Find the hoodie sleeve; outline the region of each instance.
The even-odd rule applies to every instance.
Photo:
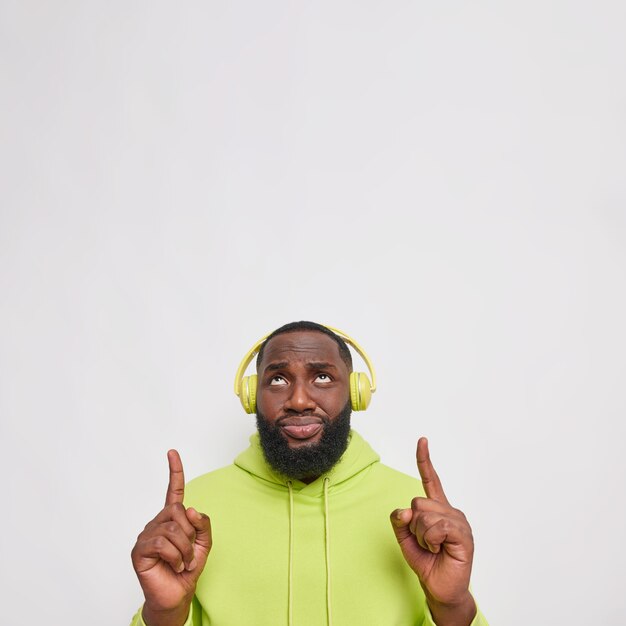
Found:
[[[471,622],[470,626],[489,626],[487,621],[481,612],[477,604],[477,613],[475,617]],[[433,619],[431,613],[427,604],[425,604],[424,609],[424,619],[420,625],[421,626],[437,626]]]
[[[196,597],[191,604],[189,614],[183,626],[202,626],[201,619],[201,610],[199,612]],[[142,616],[142,606],[132,619],[130,626],[146,626]]]

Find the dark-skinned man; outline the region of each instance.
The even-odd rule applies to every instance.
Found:
[[[245,410],[256,413],[258,433],[251,437],[251,445],[231,465],[197,478],[185,486],[182,463],[176,450],[168,453],[170,476],[164,509],[139,534],[131,559],[146,598],[131,626],[315,626],[325,624],[337,626],[486,626],[487,622],[477,608],[469,589],[474,546],[471,529],[463,513],[450,505],[430,459],[427,439],[418,440],[416,459],[421,482],[381,464],[374,450],[350,427],[350,411],[368,406],[369,381],[353,371],[350,353],[342,336],[364,356],[357,343],[311,321],[284,325],[253,348],[240,368],[241,373],[257,351],[257,377],[238,378]]]

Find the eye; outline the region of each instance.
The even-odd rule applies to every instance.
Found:
[[[269,385],[285,385],[286,383],[285,379],[282,376],[276,375],[270,379]]]
[[[332,380],[328,374],[322,373],[316,377],[316,382],[327,383],[333,382],[332,381]]]

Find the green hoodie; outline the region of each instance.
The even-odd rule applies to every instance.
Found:
[[[393,509],[409,507],[412,497],[425,495],[420,481],[381,464],[379,455],[353,430],[349,445],[341,459],[329,473],[308,484],[276,474],[265,462],[257,433],[250,438],[251,446],[236,458],[234,464],[194,479],[186,487],[185,504],[208,514],[211,518],[213,546],[198,584],[190,615],[185,626],[402,626],[429,626],[433,624],[419,581],[402,556],[389,520]],[[471,626],[488,626],[480,612]],[[139,612],[130,626],[143,626]]]

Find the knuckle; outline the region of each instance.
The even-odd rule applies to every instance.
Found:
[[[185,508],[182,503],[178,502],[171,504],[171,510],[173,514],[176,513],[183,513],[185,512]]]
[[[173,522],[169,522],[164,525],[166,530],[168,534],[173,535],[177,534],[179,529],[179,526],[177,522],[171,521]]]
[[[443,518],[439,524],[442,531],[447,534],[448,533],[452,530],[453,526],[450,520],[446,518]]]
[[[133,550],[136,550],[150,538],[148,534],[144,532],[141,532],[137,537],[134,545]]]
[[[153,542],[154,548],[158,551],[160,551],[164,549],[166,545],[166,541],[164,537],[159,535],[160,536],[155,537]]]
[[[419,521],[421,525],[425,527],[429,527],[433,525],[437,521],[438,517],[437,515],[430,512],[421,512],[418,516]]]
[[[466,514],[465,516],[464,512],[459,509],[455,509],[457,508],[453,509],[455,514],[461,519],[465,521],[467,521]]]

